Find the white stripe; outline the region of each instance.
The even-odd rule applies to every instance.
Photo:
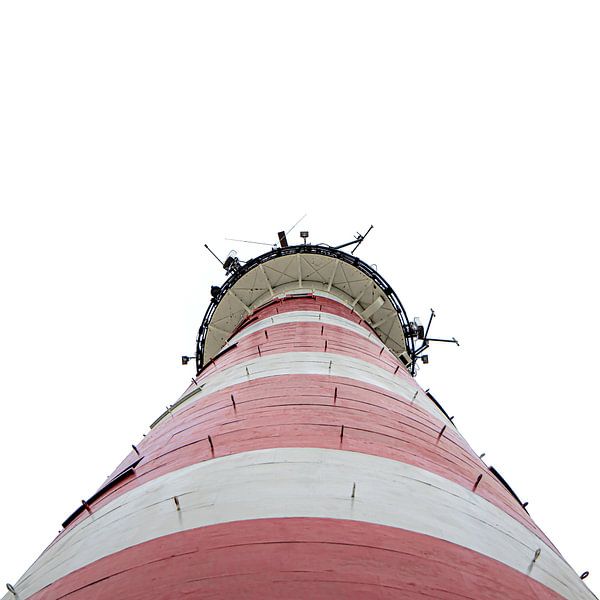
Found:
[[[296,294],[311,294],[316,297],[320,297],[332,300],[342,305],[351,310],[355,310],[352,304],[353,298],[345,292],[338,290],[344,296],[315,288],[310,287],[296,288],[298,287],[274,294],[273,298],[278,299],[293,299]],[[258,308],[260,305],[256,303],[254,306]],[[270,300],[268,299],[263,304]]]
[[[377,336],[358,324],[338,315],[316,311],[291,311],[293,312],[282,313],[267,317],[246,327],[229,340],[225,348],[250,334],[275,325],[286,323],[296,323],[300,322],[315,323],[338,326],[358,334],[366,338],[370,339],[380,347],[383,345]]]
[[[24,599],[59,578],[100,558],[137,544],[179,531],[232,521],[268,518],[303,517],[346,519],[392,526],[446,540],[497,560],[531,577],[570,599],[592,599],[592,595],[567,563],[531,531],[497,507],[461,486],[425,470],[389,459],[337,450],[286,448],[247,452],[199,463],[165,475],[128,492],[96,511],[48,548],[16,585],[20,598]],[[177,494],[182,511],[177,512],[173,498]],[[541,551],[536,563],[531,562],[538,547]],[[350,497],[355,482],[355,499]]]
[[[259,357],[216,371],[210,370],[198,379],[198,386],[202,388],[195,394],[188,390],[182,397],[189,395],[188,399],[173,408],[171,412],[176,412],[192,401],[230,386],[265,377],[287,375],[305,374],[344,377],[375,386],[399,395],[427,411],[447,425],[455,426],[427,396],[412,378],[407,379],[368,362],[352,357],[325,352],[287,352]]]
[[[352,305],[353,297],[336,287],[335,293],[322,290],[317,286],[325,284],[318,284],[314,288],[314,282],[310,282],[312,287],[298,287],[298,281],[277,286],[273,290],[273,295],[268,294],[264,294],[252,303],[252,308],[257,309],[274,299],[294,299],[304,294],[311,294],[316,297],[320,297],[332,300],[352,310],[354,309]]]

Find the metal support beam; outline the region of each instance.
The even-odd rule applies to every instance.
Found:
[[[334,267],[327,289],[328,292],[330,292],[335,276],[336,275],[339,263],[338,261],[335,261]]]
[[[271,297],[273,297],[274,293],[269,279],[264,269],[262,264],[259,264],[259,269],[264,277],[265,280],[267,284]]]
[[[354,308],[369,288],[372,282],[368,282],[360,293],[354,300],[351,305],[353,309]]]
[[[379,295],[365,310],[362,314],[363,319],[367,320],[368,319],[379,310],[384,303],[384,299]]]
[[[248,315],[252,314],[252,311],[240,298],[239,299],[231,289],[228,293],[228,295],[229,295],[235,299],[244,309]]]
[[[222,329],[211,323],[208,327],[209,331],[216,331],[224,336],[226,336],[226,340],[231,334],[231,332],[226,331]]]
[[[392,320],[397,317],[397,313],[393,313],[389,315],[380,320],[373,324],[372,325],[373,329],[376,329],[380,327],[391,320]]]

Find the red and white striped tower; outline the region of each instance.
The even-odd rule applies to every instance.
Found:
[[[230,278],[214,294],[198,336],[198,375],[179,400],[153,423],[150,430],[102,487],[65,521],[62,532],[3,598],[44,600],[230,598],[259,599],[382,598],[425,599],[588,599],[595,598],[538,527],[504,481],[474,453],[437,402],[411,376],[416,334],[391,287],[368,264],[338,249],[307,245],[278,248],[243,265],[229,260]]]

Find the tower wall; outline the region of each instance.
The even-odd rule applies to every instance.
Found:
[[[149,432],[115,470],[98,493],[66,521],[64,529],[15,586],[19,599],[51,600],[203,598],[382,598],[591,599],[592,595],[507,488],[476,455],[448,418],[361,316],[343,300],[316,294],[300,297],[284,295],[250,311],[224,348],[208,363],[178,401],[155,422]]]

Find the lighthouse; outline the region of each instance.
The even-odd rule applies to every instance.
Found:
[[[18,581],[10,584],[3,600],[206,599],[492,599],[594,599],[594,595],[529,516],[526,508],[499,472],[485,464],[464,439],[439,401],[415,380],[416,366],[431,342],[429,327],[409,318],[397,294],[383,276],[353,253],[364,237],[338,247],[306,244],[289,246],[284,234],[276,248],[245,263],[232,256],[225,261],[226,282],[211,288],[211,299],[198,332],[195,357],[182,357],[183,364],[195,360],[196,372],[187,390],[150,424],[149,430],[102,485],[65,518],[58,536]]]

